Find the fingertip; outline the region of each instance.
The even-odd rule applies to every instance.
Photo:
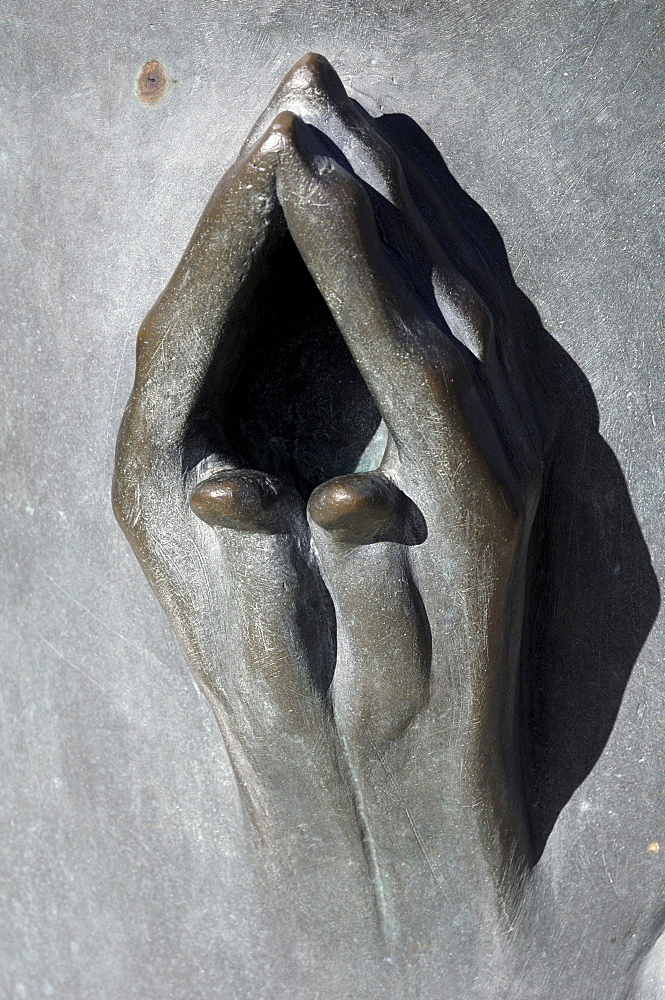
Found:
[[[323,484],[313,491],[308,502],[308,513],[313,522],[334,536],[336,540],[351,544],[361,544],[376,540],[394,532],[400,521],[399,492],[382,473],[362,473],[336,478]]]
[[[340,78],[328,60],[321,54],[314,52],[308,52],[290,69],[282,81],[278,90],[314,92],[317,96],[338,102],[344,102],[349,100],[347,93]]]
[[[233,529],[237,531],[267,534],[279,533],[287,530],[289,515],[293,505],[293,496],[286,486],[274,477],[254,470],[225,470],[198,484],[190,494],[189,505],[195,515],[212,527]]]

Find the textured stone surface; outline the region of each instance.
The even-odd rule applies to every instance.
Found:
[[[3,458],[2,634],[4,672],[0,742],[5,780],[1,857],[0,993],[11,998],[195,998],[280,995],[270,954],[270,931],[254,913],[252,885],[247,884],[240,813],[223,746],[168,627],[110,513],[109,491],[115,436],[132,377],[134,332],[177,262],[209,194],[279,77],[305,50],[314,48],[330,57],[350,91],[374,114],[395,111],[412,115],[435,141],[461,185],[487,210],[505,240],[517,279],[546,324],[593,384],[604,436],[620,462],[658,578],[663,580],[663,364],[658,287],[662,246],[656,133],[659,109],[656,6],[647,3],[444,5],[188,3],[60,6],[43,2],[5,6],[8,35],[1,58],[4,119],[2,260]],[[665,852],[648,852],[649,843],[665,840],[662,782],[665,637],[659,617],[630,676],[614,728],[595,767],[565,806],[542,860],[561,873],[556,892],[570,910],[568,961],[549,976],[562,997],[589,997],[598,970],[607,966],[611,936],[629,936],[632,908],[655,908],[663,897]],[[162,98],[148,107],[135,95],[136,74],[152,58],[162,62],[170,81]],[[373,995],[359,970],[337,996]],[[645,970],[645,988],[658,995],[659,947]],[[592,712],[577,723],[592,730],[598,721]],[[552,752],[567,754],[563,738]]]

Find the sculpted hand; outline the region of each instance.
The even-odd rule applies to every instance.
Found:
[[[306,918],[342,928],[366,948],[387,947],[392,956],[428,954],[445,973],[445,995],[457,996],[474,980],[467,956],[490,962],[495,928],[509,925],[531,864],[519,765],[518,680],[527,545],[540,487],[542,434],[532,407],[520,322],[462,221],[429,185],[416,156],[384,139],[380,124],[349,99],[331,67],[319,56],[308,56],[290,72],[215,192],[170,283],[139,333],[136,381],[119,436],[114,498],[116,514],[167,614],[220,724],[253,835],[277,887],[296,895]]]

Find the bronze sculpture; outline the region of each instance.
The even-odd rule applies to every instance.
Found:
[[[524,936],[553,891],[536,861],[527,800],[521,684],[531,532],[565,410],[550,382],[552,364],[544,338],[509,275],[430,178],[422,155],[390,136],[347,95],[330,65],[320,56],[307,56],[288,74],[207,206],[183,259],[139,333],[136,380],[119,439],[114,494],[115,512],[172,624],[223,733],[270,900],[295,892],[286,935],[324,918],[385,973],[384,958],[401,971],[439,958],[450,996],[485,996],[486,981],[498,976],[505,990],[518,978]],[[294,869],[306,891],[289,890]],[[331,887],[330,870],[346,875]]]

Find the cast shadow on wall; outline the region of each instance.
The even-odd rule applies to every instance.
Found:
[[[593,391],[584,374],[563,348],[544,330],[535,307],[514,283],[503,241],[487,214],[456,182],[434,144],[410,117],[393,113],[374,120],[374,127],[401,153],[420,164],[422,176],[443,191],[452,213],[462,220],[498,281],[511,288],[527,321],[530,362],[535,365],[545,404],[561,414],[554,437],[548,442],[543,493],[533,529],[530,552],[521,685],[521,747],[527,805],[535,859],[539,858],[561,810],[598,760],[612,731],[632,668],[656,618],[660,603],[659,587],[619,463],[599,431],[599,415]],[[418,206],[425,215],[427,202],[412,191]],[[455,266],[466,276],[464,260],[454,259]],[[437,218],[427,217],[431,228],[437,228]]]

